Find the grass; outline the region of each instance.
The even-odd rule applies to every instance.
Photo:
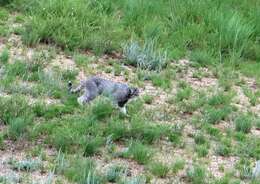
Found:
[[[137,161],[138,164],[146,164],[150,161],[152,157],[152,153],[151,149],[147,146],[142,144],[143,143],[138,142],[134,142],[130,145],[129,150],[126,155],[128,156],[126,157],[130,157]]]
[[[206,172],[204,168],[200,166],[196,165],[193,166],[187,170],[187,173],[188,179],[191,183],[195,184],[204,183],[206,180]]]
[[[20,171],[32,172],[38,170],[42,167],[42,163],[41,160],[37,160],[28,159],[20,161],[14,160],[10,160],[9,163],[11,165],[12,169]]]
[[[240,131],[244,133],[249,133],[252,127],[252,117],[251,117],[248,115],[242,115],[238,116],[235,120],[235,126],[237,131]]]
[[[8,149],[5,143],[10,141],[27,142],[37,145],[39,140],[43,141],[43,146],[32,154],[51,164],[47,166],[55,176],[62,175],[72,183],[103,183],[107,182],[128,183],[149,183],[151,179],[166,178],[192,183],[232,183],[235,179],[246,183],[254,161],[260,159],[260,143],[256,136],[250,133],[252,129],[260,127],[251,114],[239,114],[241,108],[233,106],[236,87],[242,87],[244,94],[248,97],[251,106],[258,106],[259,91],[250,89],[251,87],[258,89],[259,77],[259,37],[260,31],[258,13],[259,7],[256,1],[234,0],[221,1],[181,0],[150,1],[146,0],[117,0],[113,1],[71,0],[13,0],[5,3],[6,8],[0,7],[0,42],[5,45],[0,53],[1,76],[0,85],[0,92],[9,97],[0,97],[0,149]],[[108,99],[102,97],[83,107],[79,107],[76,100],[77,96],[67,94],[67,80],[76,80],[79,70],[88,75],[96,73],[94,66],[101,72],[116,77],[125,76],[129,83],[144,87],[149,80],[159,93],[143,95],[127,104],[129,117],[122,117]],[[214,179],[206,169],[213,155],[227,157],[234,156],[247,159],[249,163],[240,163],[241,167],[233,168],[240,176],[229,174],[224,165],[219,168],[226,176],[222,179]],[[9,33],[14,33],[36,52],[31,59],[17,59],[12,50],[21,45],[14,45],[9,41]],[[192,66],[192,79],[203,82],[204,78],[211,77],[211,70],[218,81],[219,89],[194,89],[183,77]],[[78,69],[51,68],[51,61],[62,51],[72,56]],[[97,170],[95,162],[96,157],[108,164],[118,160],[130,163],[129,168],[113,165],[104,172]],[[169,166],[153,159],[168,151],[183,157],[182,159],[177,159]],[[157,101],[157,95],[163,96],[159,88],[171,96],[168,104],[163,108]],[[48,156],[44,156],[45,145],[60,152],[54,160]],[[252,86],[241,80],[239,72],[256,79]],[[175,60],[186,58],[192,61],[189,66],[183,66]],[[131,172],[132,164],[139,169],[143,167],[140,177]],[[46,50],[38,49],[40,43],[54,46]],[[23,27],[12,29],[14,23],[21,23]],[[189,167],[183,178],[178,178],[182,171]],[[21,164],[21,169],[30,167],[30,163]],[[220,123],[229,123],[228,128],[223,127]],[[102,55],[102,66],[97,55]],[[130,65],[128,71],[123,64]],[[26,52],[23,44],[20,49]],[[138,75],[131,75],[131,71]],[[126,175],[132,174],[132,178]],[[205,72],[206,67],[210,70]]]
[[[120,179],[120,177],[124,175],[126,169],[123,167],[119,165],[111,165],[113,166],[109,167],[106,173],[106,180],[109,182],[115,183],[116,182]]]
[[[0,57],[0,63],[4,64],[8,63],[9,57],[9,53],[8,49],[4,49],[1,54]]]
[[[146,41],[142,49],[137,42],[129,42],[131,43],[125,45],[123,49],[123,53],[126,59],[126,63],[131,65],[136,66],[142,69],[148,70],[152,70],[161,71],[166,65],[167,60],[167,56],[166,53],[161,54],[160,52],[156,53],[155,49],[155,45],[154,41]]]
[[[146,0],[141,1],[137,0],[130,2],[125,0],[113,2],[105,1],[98,3],[88,3],[84,5],[84,1],[80,0],[76,1],[66,0],[62,7],[59,0],[54,2],[50,1],[45,2],[31,3],[29,7],[15,7],[23,10],[33,18],[26,25],[26,31],[23,35],[24,41],[29,44],[34,44],[40,41],[51,43],[54,42],[64,48],[73,49],[92,49],[97,52],[107,52],[116,49],[128,39],[130,35],[137,40],[156,40],[159,46],[170,51],[169,56],[172,58],[183,56],[187,50],[199,50],[203,53],[207,53],[209,47],[210,49],[210,54],[197,54],[194,58],[207,58],[209,55],[222,61],[229,57],[233,60],[240,57],[245,58],[252,58],[256,55],[257,51],[249,48],[253,48],[258,44],[254,42],[259,32],[255,15],[257,8],[254,1],[246,4],[244,0],[239,0],[239,4],[230,12],[232,5],[232,0],[226,2],[214,1],[208,1],[202,2],[198,0],[194,1],[188,0],[184,2],[179,0],[160,2],[150,2]],[[139,48],[133,41],[131,50],[138,50]],[[117,9],[124,16],[117,16]],[[247,13],[247,9],[252,9],[252,13]],[[16,1],[13,5],[22,5]],[[209,11],[209,7],[214,7],[213,11]],[[73,22],[72,19],[77,19],[77,22]],[[23,0],[25,5],[28,0]],[[31,34],[26,33],[31,29]],[[53,17],[47,20],[46,17]],[[86,15],[82,12],[88,12]]]
[[[172,172],[175,173],[176,173],[181,170],[184,169],[185,165],[185,161],[182,159],[176,159],[176,162],[175,160],[171,167]]]
[[[221,156],[229,156],[231,154],[232,150],[232,148],[231,143],[229,139],[223,139],[217,146],[215,151],[216,153],[217,154]]]
[[[154,162],[156,163],[152,163],[149,165],[149,169],[152,174],[156,176],[161,178],[165,178],[166,176],[169,171],[169,167],[164,164],[159,162]]]

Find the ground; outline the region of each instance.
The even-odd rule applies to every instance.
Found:
[[[98,56],[89,51],[75,53],[67,52],[55,45],[41,43],[31,47],[24,44],[20,35],[15,31],[24,25],[16,22],[18,13],[11,13],[5,23],[10,33],[0,37],[0,52],[2,59],[6,49],[8,53],[8,58],[5,64],[0,65],[0,76],[2,81],[0,85],[0,99],[5,106],[0,107],[3,112],[15,116],[4,119],[5,115],[0,113],[0,183],[87,183],[88,174],[92,172],[109,184],[107,173],[114,166],[124,167],[127,171],[121,173],[120,182],[128,183],[136,177],[144,177],[146,182],[156,184],[187,183],[220,183],[226,179],[229,183],[249,183],[254,181],[250,178],[250,173],[260,154],[260,131],[259,126],[260,105],[259,84],[254,77],[245,75],[238,70],[229,70],[225,74],[225,69],[212,66],[194,66],[192,60],[186,58],[172,61],[165,70],[158,72],[148,72],[151,80],[143,80],[141,76],[146,75],[145,71],[124,64],[122,54],[117,53]],[[98,99],[87,107],[79,107],[76,103],[76,97],[71,98],[66,89],[67,81],[72,79],[75,83],[93,74],[119,82],[127,83],[132,86],[138,86],[141,92],[139,97],[131,101],[128,105],[129,117],[124,117],[104,101]],[[34,117],[24,124],[25,128],[20,127],[17,121],[26,119],[32,113]],[[88,163],[93,161],[95,166],[87,173],[83,171]],[[161,175],[162,169],[152,166],[159,163],[167,171]],[[22,114],[13,108],[18,103],[17,109],[21,108]],[[30,66],[38,67],[36,73]],[[30,74],[38,73],[36,77]],[[4,109],[11,109],[10,113]],[[10,100],[5,103],[5,99]]]

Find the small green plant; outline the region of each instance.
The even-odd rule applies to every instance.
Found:
[[[71,181],[80,183],[85,184],[85,183],[87,180],[89,172],[94,173],[95,167],[94,161],[88,158],[78,156],[74,156],[68,159],[68,164],[64,169],[64,175]],[[97,177],[95,174],[95,178]]]
[[[182,159],[178,158],[177,160],[176,158],[176,162],[175,160],[171,167],[172,172],[175,173],[176,173],[180,170],[184,169],[185,165],[185,161]]]
[[[218,94],[211,96],[208,100],[208,104],[212,106],[216,106],[227,105],[229,104],[232,98],[231,99],[231,95],[226,95],[223,93],[218,93]]]
[[[182,146],[182,132],[184,127],[182,125],[178,125],[176,124],[169,133],[169,140],[176,146]]]
[[[0,55],[0,63],[5,64],[7,64],[9,59],[9,53],[8,49],[4,49]]]
[[[78,75],[78,71],[74,70],[66,70],[62,72],[62,78],[63,80],[67,81],[71,80],[69,81],[75,80],[77,75]]]
[[[256,94],[251,90],[249,88],[243,87],[243,91],[245,95],[249,98],[249,103],[250,101],[251,105],[255,106],[256,105],[258,101],[258,97],[257,94]]]
[[[188,86],[188,87],[183,88],[178,90],[176,96],[176,101],[179,102],[184,100],[185,98],[185,100],[189,99],[192,94],[192,88]]]
[[[229,156],[231,154],[232,150],[231,144],[230,140],[224,139],[223,141],[218,144],[215,151],[216,153],[217,154],[221,156]]]
[[[156,86],[161,87],[163,89],[170,89],[171,87],[171,81],[169,77],[166,77],[164,73],[152,73],[150,76],[150,78],[152,82],[153,85]]]
[[[260,130],[260,118],[258,118],[255,120],[255,124],[256,128]]]
[[[197,133],[194,137],[194,139],[195,143],[201,145],[207,143],[207,140],[205,136],[201,133]]]
[[[206,179],[206,170],[204,168],[197,165],[195,165],[193,166],[187,170],[187,176],[190,182],[194,184],[198,184],[205,183]]]
[[[100,146],[102,146],[104,141],[103,140],[101,137],[96,137],[91,140],[87,141],[87,142],[84,149],[84,156],[89,157],[87,156],[92,156],[99,151]]]
[[[251,117],[248,115],[241,115],[235,119],[235,126],[237,131],[240,131],[245,133],[249,133],[252,127],[252,117]]]
[[[158,162],[153,162],[155,163],[152,163],[148,166],[151,173],[156,176],[159,177],[163,178],[166,177],[166,176],[169,171],[169,167],[162,163]]]
[[[24,98],[21,96],[12,96],[11,98],[7,97],[9,98],[0,97],[0,118],[3,122],[5,124],[9,124],[11,120],[12,120],[19,117],[28,117],[32,116],[32,112],[31,109]]]
[[[52,134],[51,139],[52,144],[56,147],[56,149],[64,151],[71,151],[72,147],[72,145],[74,145],[76,141],[75,138],[75,133],[72,132],[72,129],[70,129],[67,127],[57,127]]]
[[[24,134],[25,134],[27,127],[29,123],[28,119],[27,119],[23,117],[17,117],[19,118],[15,118],[10,121],[8,133],[9,137],[13,139],[13,140],[17,140],[18,139]]]
[[[90,58],[84,55],[80,54],[76,54],[74,57],[75,63],[79,66],[85,66],[86,67],[90,62]]]
[[[137,42],[136,42],[131,41],[128,45],[127,43],[123,48],[123,53],[126,59],[128,64],[133,65],[142,69],[151,70],[155,70],[159,71],[163,69],[166,65],[167,61],[167,56],[166,52],[164,53],[156,52],[155,46],[155,42],[153,41],[146,41],[142,49]]]
[[[153,101],[154,97],[150,95],[145,95],[144,94],[143,99],[146,104],[151,104]]]
[[[190,59],[191,57],[191,61],[193,61],[200,66],[204,67],[210,64],[213,64],[213,57],[207,52],[203,50],[201,51],[202,50],[199,50],[191,52]]]
[[[42,165],[42,161],[40,160],[27,159],[19,161],[15,160],[12,160],[12,159],[8,162],[14,170],[30,172],[35,171],[41,169]]]
[[[126,154],[127,157],[130,157],[137,161],[137,163],[141,164],[145,164],[149,162],[153,154],[152,153],[151,149],[147,146],[139,142],[132,142],[130,146],[128,152]]]
[[[113,166],[109,167],[106,173],[106,179],[108,182],[112,182],[113,183],[117,182],[122,175],[124,175],[124,174],[126,170],[125,168],[119,165],[111,165]]]
[[[197,153],[199,157],[204,157],[208,155],[209,149],[208,151],[208,146],[206,145],[196,145],[195,150]]]
[[[111,115],[113,111],[113,107],[111,103],[111,101],[101,98],[103,99],[98,99],[94,104],[92,107],[92,113],[96,119],[100,120],[105,118],[111,116]]]
[[[212,107],[210,106],[206,106],[204,112],[205,117],[204,118],[205,122],[212,124],[216,124],[228,117],[228,115],[232,112],[232,108],[229,106],[225,106],[221,108]]]

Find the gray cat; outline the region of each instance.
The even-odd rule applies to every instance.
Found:
[[[129,100],[137,96],[139,96],[139,90],[136,88],[130,87],[126,84],[115,82],[95,76],[93,76],[85,80],[81,81],[79,85],[75,88],[73,90],[72,85],[70,81],[68,85],[69,91],[69,92],[74,93],[78,93],[83,90],[83,95],[79,97],[78,98],[77,100],[80,105],[83,105],[88,103],[94,99],[99,95],[104,95],[110,97],[113,101],[120,109],[124,114],[126,114],[126,110],[125,105],[128,101]]]

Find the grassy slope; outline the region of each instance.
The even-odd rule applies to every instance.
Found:
[[[210,182],[214,183],[237,182],[242,181],[254,183],[250,178],[250,170],[255,160],[259,159],[259,140],[255,134],[258,120],[255,108],[259,103],[259,92],[255,91],[247,80],[239,77],[233,65],[218,63],[221,55],[221,62],[238,61],[243,63],[233,63],[251,76],[258,78],[257,63],[259,43],[258,42],[259,28],[256,23],[257,15],[247,9],[257,9],[256,1],[242,1],[233,5],[231,1],[169,1],[161,2],[133,1],[87,1],[92,3],[83,6],[83,1],[64,1],[53,0],[51,6],[46,3],[34,4],[35,0],[29,2],[24,10],[25,17],[19,15],[14,18],[14,23],[25,22],[25,33],[23,28],[8,29],[8,12],[1,10],[2,22],[1,21],[2,36],[7,38],[12,37],[7,33],[20,32],[23,42],[37,46],[39,41],[50,43],[56,43],[64,49],[92,49],[98,53],[108,52],[117,48],[131,37],[141,42],[147,39],[157,39],[158,49],[168,49],[170,59],[191,54],[191,58],[203,64],[212,64],[207,61],[217,62],[216,71],[208,72],[203,68],[194,68],[188,65],[172,64],[158,74],[135,69],[127,70],[116,60],[110,58],[100,63],[93,61],[90,56],[75,54],[76,67],[75,71],[66,71],[63,67],[56,69],[49,66],[58,54],[54,47],[35,49],[33,58],[18,59],[11,54],[16,45],[5,39],[1,55],[1,68],[5,67],[1,82],[1,91],[13,98],[0,98],[0,115],[3,128],[0,135],[0,147],[9,150],[3,143],[8,140],[26,140],[30,142],[41,140],[64,153],[58,154],[55,162],[44,168],[45,172],[54,169],[55,173],[63,175],[71,181],[84,183],[89,177],[98,182],[100,177],[104,181],[118,180],[124,174],[123,169],[112,167],[104,173],[99,172],[93,173],[95,166],[92,162],[99,155],[109,163],[117,159],[131,159],[128,163],[132,169],[132,159],[135,167],[143,169],[140,173],[146,177],[147,181],[151,178],[164,178],[161,183],[177,181],[196,183]],[[154,92],[145,88],[146,95],[129,104],[129,113],[131,118],[122,117],[108,102],[101,99],[96,101],[90,107],[78,108],[75,96],[70,97],[64,90],[67,80],[75,80],[78,70],[83,70],[88,74],[92,72],[104,72],[104,67],[108,75],[116,79],[121,75],[128,79],[129,83],[146,87],[151,84],[143,79],[148,78],[154,86],[159,86],[154,90],[161,94],[158,98]],[[243,90],[248,99],[248,105],[232,99],[240,97],[236,88]],[[222,160],[222,164],[210,171],[212,162],[216,158]],[[213,79],[213,85],[207,88],[202,81]],[[226,176],[220,179],[212,177],[217,172],[222,172]],[[176,159],[176,150],[184,154],[178,154],[185,159]],[[232,5],[236,14],[226,13]],[[214,80],[218,80],[220,87],[214,87]],[[245,60],[254,60],[253,64],[247,64]],[[33,19],[27,20],[26,15],[31,14]],[[28,48],[21,44],[26,54]],[[51,98],[55,104],[47,104]],[[64,156],[67,163],[59,160]],[[206,91],[198,89],[201,84]],[[33,98],[37,103],[27,102]],[[48,72],[43,72],[43,68],[49,68]],[[169,161],[164,160],[168,152]],[[180,174],[179,170],[184,171],[184,176]],[[79,154],[78,159],[72,156]],[[93,68],[91,64],[99,66]],[[45,148],[40,145],[40,150]],[[164,90],[168,93],[166,97]]]

